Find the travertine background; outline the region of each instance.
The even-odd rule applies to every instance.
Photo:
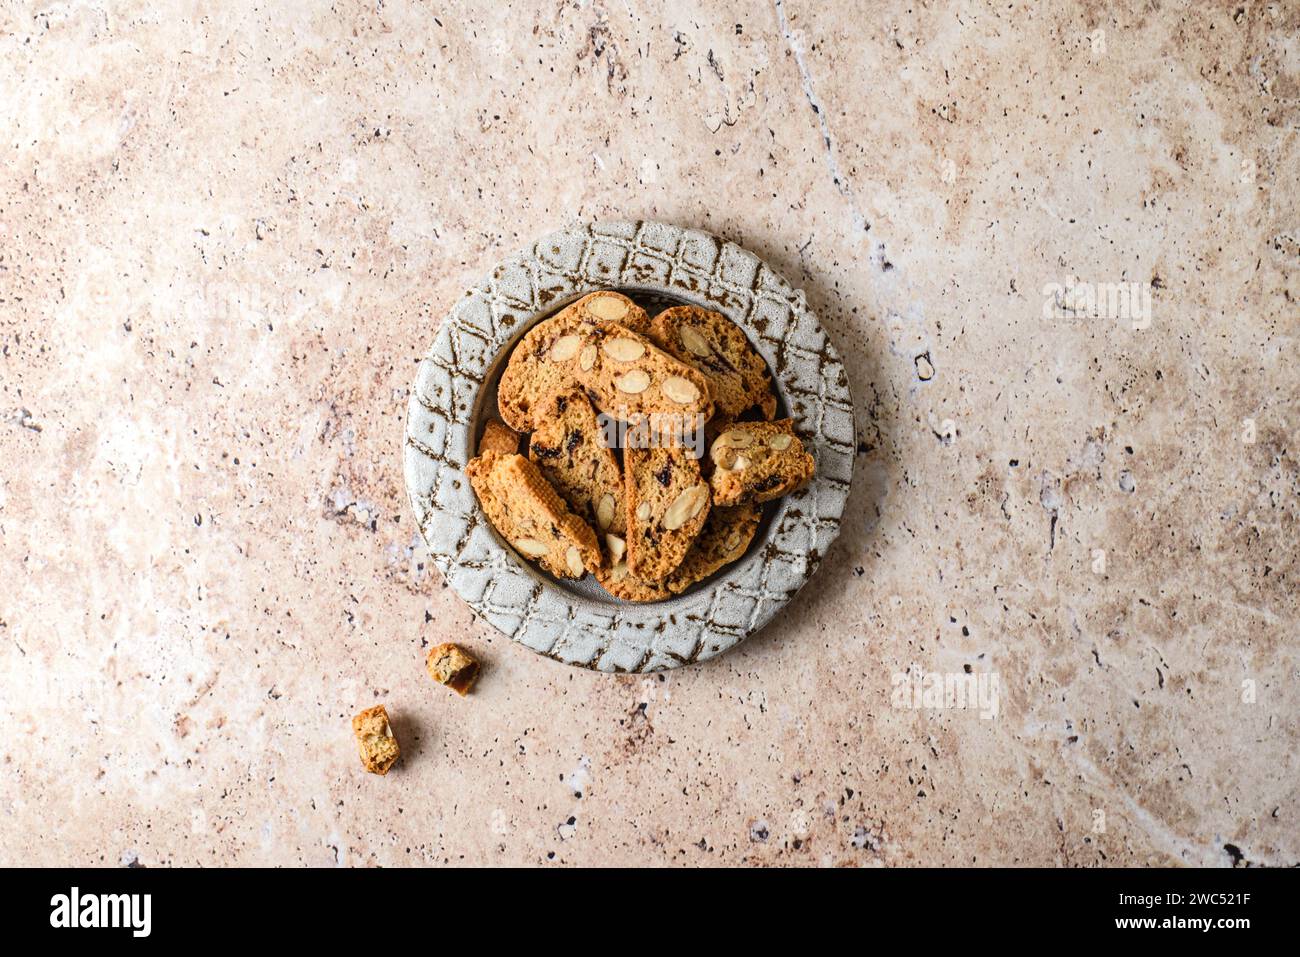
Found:
[[[0,44],[0,863],[145,864],[679,863],[684,864],[1294,864],[1300,859],[1297,671],[1300,381],[1297,371],[1300,11],[1294,3],[1175,4],[779,3],[100,3],[4,3]],[[859,410],[858,480],[842,537],[810,588],[767,630],[720,660],[653,678],[617,678],[563,668],[499,637],[443,586],[420,546],[402,487],[400,442],[408,384],[449,303],[502,255],[567,221],[648,217],[707,228],[756,250],[807,292],[846,357]],[[894,707],[893,675],[965,670],[1001,679],[999,715]],[[1151,288],[1150,322],[1043,316],[1070,277]],[[361,773],[347,718],[378,699],[391,707],[405,757],[386,779]],[[488,661],[478,693],[462,702],[424,676],[422,650],[441,639],[461,640]]]

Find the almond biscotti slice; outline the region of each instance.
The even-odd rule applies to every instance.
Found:
[[[791,492],[805,484],[813,475],[814,461],[792,429],[792,419],[770,422],[735,422],[712,442],[710,455],[715,467],[709,479],[714,503],[719,506],[735,505],[743,501],[761,503]]]
[[[567,503],[574,513],[583,518],[600,533],[611,531],[623,536],[626,526],[622,470],[614,453],[605,443],[603,433],[590,402],[580,386],[552,395],[539,408],[538,423],[530,441],[529,458]]]
[[[617,419],[629,422],[654,420],[658,429],[674,430],[673,421],[691,431],[712,416],[714,407],[708,381],[703,374],[658,348],[647,338],[613,324],[587,328],[578,344],[578,353],[571,361],[576,367],[575,378],[584,387],[599,410]]]
[[[602,567],[603,559],[594,532],[580,517],[572,513],[531,461],[518,454],[504,454],[490,451],[468,462],[466,472],[482,507],[495,528],[519,553],[538,562],[557,577],[580,579],[586,570]]]
[[[595,576],[600,585],[611,595],[622,600],[634,602],[647,602],[661,600],[670,596],[670,591],[660,582],[647,581],[637,578],[630,573],[626,561],[626,546],[625,539],[618,535],[610,533],[604,537],[609,558],[609,566],[595,572]]]
[[[498,387],[498,406],[508,425],[521,431],[532,431],[539,422],[539,408],[548,396],[577,384],[583,386],[597,410],[628,422],[651,416],[675,418],[694,427],[699,416],[710,417],[714,408],[705,376],[656,347],[648,338],[611,319],[592,318],[584,299],[531,330],[514,350]],[[605,298],[596,303],[617,301]]]
[[[574,368],[579,351],[573,336],[588,328],[612,323],[639,335],[648,334],[650,324],[646,312],[625,296],[611,291],[601,291],[582,298],[532,328],[515,347],[498,384],[498,408],[506,423],[517,432],[530,432],[533,428],[535,406],[555,391],[568,387],[575,381]]]
[[[494,419],[487,422],[479,442],[478,451],[480,455],[489,450],[505,454],[512,454],[517,453],[519,449],[520,435],[500,421]]]
[[[681,564],[668,578],[665,584],[668,591],[677,594],[738,559],[745,553],[757,530],[761,513],[760,507],[752,503],[744,503],[736,506],[712,508],[704,526]]]
[[[652,323],[651,339],[669,354],[702,373],[707,379],[719,416],[734,417],[754,406],[764,406],[770,397],[770,377],[764,360],[753,348],[742,330],[720,313],[686,305],[669,308],[656,315]]]
[[[698,462],[686,448],[661,446],[648,448],[627,447],[624,453],[624,464],[627,518],[627,566],[633,576],[647,582],[661,582],[679,566],[707,518],[710,506],[709,486],[702,478]]]

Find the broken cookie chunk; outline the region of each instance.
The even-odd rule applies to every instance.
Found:
[[[573,514],[531,461],[518,454],[508,455],[488,451],[468,463],[466,473],[485,513],[495,529],[524,557],[540,561],[543,567],[556,576],[577,579],[583,577],[585,570],[603,567],[603,558],[595,534],[581,518]]]
[[[437,682],[447,686],[462,696],[466,695],[478,677],[480,666],[477,660],[454,643],[443,643],[433,648],[427,657],[426,664],[429,675]]]
[[[362,764],[368,772],[385,775],[398,758],[400,751],[397,741],[391,729],[385,707],[381,703],[361,712],[352,718],[352,726],[358,743]]]
[[[710,478],[714,504],[722,508],[746,502],[762,503],[799,489],[810,480],[814,472],[814,460],[793,430],[790,418],[771,422],[735,422],[711,443],[710,456],[715,466]]]
[[[505,454],[513,454],[519,451],[520,435],[500,421],[496,420],[489,420],[485,425],[478,449],[480,455],[489,450]]]

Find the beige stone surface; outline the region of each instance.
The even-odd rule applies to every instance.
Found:
[[[1048,864],[1295,863],[1300,860],[1297,657],[1300,374],[1297,370],[1300,12],[1294,4],[660,3],[7,2],[0,38],[0,864]],[[556,225],[599,218],[654,218],[713,230],[758,252],[805,289],[845,356],[858,406],[858,477],[842,537],[807,590],[766,631],[717,661],[652,678],[618,678],[564,668],[500,637],[444,587],[420,544],[403,490],[400,445],[408,386],[447,306],[499,258]],[[966,672],[999,679],[998,713],[899,706],[893,676]],[[1069,279],[1150,289],[1150,309],[1132,319],[1044,316]],[[349,716],[386,702],[403,756],[385,779],[360,769]],[[459,641],[486,662],[478,688],[463,701],[424,675],[426,647]]]

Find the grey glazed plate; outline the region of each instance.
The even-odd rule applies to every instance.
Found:
[[[843,364],[803,297],[751,252],[706,233],[653,222],[600,222],[555,233],[503,262],[459,300],[440,327],[432,349],[419,366],[409,405],[404,455],[406,485],[420,530],[447,584],[496,628],[534,651],[565,663],[608,672],[649,672],[677,667],[719,655],[765,625],[812,575],[838,533],[854,465],[854,412]],[[601,289],[618,290],[653,310],[679,302],[719,311],[741,327],[768,364],[783,413],[790,416],[816,462],[816,475],[805,489],[769,504],[751,550],[740,560],[679,597],[644,605],[612,599],[588,578],[578,584],[552,578],[521,558],[497,535],[480,510],[464,472],[484,420],[496,414],[495,384],[513,345],[534,323],[582,296]]]

